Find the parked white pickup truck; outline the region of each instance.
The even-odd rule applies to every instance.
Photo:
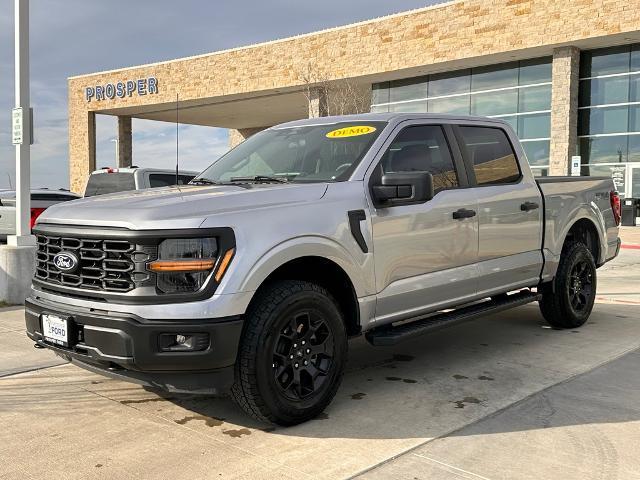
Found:
[[[45,212],[36,225],[38,256],[32,292],[25,305],[28,337],[80,366],[107,375],[177,391],[230,392],[239,405],[254,417],[288,426],[313,418],[329,404],[342,380],[347,354],[347,337],[363,334],[374,345],[389,345],[492,312],[539,300],[543,317],[556,328],[578,328],[590,317],[596,293],[596,269],[617,255],[619,248],[620,201],[610,178],[582,177],[534,178],[517,137],[507,123],[493,119],[425,114],[371,114],[302,120],[273,127],[254,135],[218,160],[186,186],[118,193],[56,206]]]

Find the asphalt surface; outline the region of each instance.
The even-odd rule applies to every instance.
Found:
[[[22,331],[22,311],[18,308],[0,310],[0,478],[114,479],[143,478],[344,478],[527,479],[531,478],[586,479],[640,479],[640,374],[637,367],[640,356],[640,249],[624,248],[619,258],[599,271],[598,301],[590,321],[581,329],[557,331],[546,327],[535,304],[489,316],[390,348],[371,347],[360,339],[351,343],[348,371],[335,400],[319,419],[291,428],[277,428],[251,421],[227,399],[152,393],[132,384],[111,380],[63,363],[49,351],[35,350]]]

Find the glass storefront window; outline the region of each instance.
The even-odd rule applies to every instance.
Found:
[[[429,83],[428,92],[430,97],[435,97],[455,94],[466,93],[470,91],[470,70],[464,70],[459,72],[450,73],[434,74],[429,77]]]
[[[630,63],[630,46],[622,46],[595,50],[583,52],[581,60],[581,77],[593,77],[612,74],[629,72]]]
[[[428,101],[428,111],[432,113],[447,113],[468,115],[470,110],[470,95],[462,95],[464,96],[449,97],[445,98],[433,99]]]
[[[551,82],[552,74],[552,63],[550,59],[546,58],[542,59],[538,59],[522,61],[520,62],[519,77],[518,85],[525,85],[549,82]]]
[[[519,90],[518,108],[518,112],[526,112],[548,110],[551,108],[551,85],[542,85],[542,86],[523,88]]]
[[[373,113],[385,113],[389,112],[389,106],[388,104],[386,105],[372,105],[370,110],[372,114]]]
[[[522,139],[533,139],[550,138],[550,113],[540,113],[542,114],[522,115],[518,117],[518,136]]]
[[[628,132],[628,106],[617,106],[613,107],[607,107],[584,109],[579,110],[579,127],[578,129],[579,135],[591,135],[615,133],[624,133]]]
[[[596,137],[586,137],[580,138],[579,145],[579,154],[581,155],[583,163],[618,163],[627,161],[627,157],[628,147],[627,142],[628,136],[624,135],[616,135],[618,136]]]
[[[372,84],[372,105],[387,103],[389,102],[389,92],[390,82],[381,82],[383,83]]]
[[[524,150],[530,165],[533,166],[545,166],[549,164],[550,148],[550,141],[546,140],[542,140],[540,141],[522,142],[522,146]]]
[[[518,97],[518,90],[508,90],[475,94],[471,96],[471,114],[484,116],[491,115],[500,115],[513,113],[517,111]]]
[[[426,78],[410,78],[412,79],[401,80],[390,82],[389,97],[389,102],[396,102],[417,99],[423,99],[427,97],[427,83]]]
[[[496,66],[480,67],[472,69],[471,90],[476,91],[518,86],[518,62],[513,62]]]
[[[424,99],[423,101],[409,102],[394,104],[389,105],[389,111],[393,112],[416,113],[427,112],[427,103]]]
[[[497,117],[509,123],[521,138],[537,139],[528,146],[531,155],[540,171],[548,169],[550,122],[552,61],[550,57],[529,60],[428,75],[428,76],[381,83],[373,87],[372,112],[422,112],[490,116]]]
[[[640,135],[630,135],[628,138],[628,162],[640,162]]]
[[[586,80],[580,80],[580,86],[579,105],[583,106],[600,105],[607,104],[624,103],[629,101],[629,76],[622,76],[620,77],[609,77]]]

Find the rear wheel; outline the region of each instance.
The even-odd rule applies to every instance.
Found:
[[[597,283],[595,262],[590,251],[582,242],[572,242],[564,248],[555,277],[553,281],[543,285],[541,290],[542,298],[539,303],[542,314],[550,325],[557,328],[575,328],[584,324],[589,317],[594,305]]]
[[[342,315],[331,295],[322,287],[305,281],[281,281],[268,286],[260,293],[249,309],[236,364],[235,380],[232,390],[233,399],[248,413],[257,419],[284,425],[293,425],[313,418],[324,410],[333,398],[342,379],[347,350],[347,339]]]

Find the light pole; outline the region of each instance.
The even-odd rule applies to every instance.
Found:
[[[115,162],[114,166],[117,167],[119,167],[119,138],[114,138],[109,141],[111,142],[115,142]]]
[[[35,237],[31,235],[30,228],[30,146],[32,142],[32,123],[30,105],[29,72],[29,0],[15,0],[15,108],[13,112],[13,121],[14,141],[16,152],[16,235],[8,237],[7,244],[15,246],[35,246]]]
[[[16,107],[12,112],[12,142],[16,147],[16,235],[8,236],[7,245],[0,245],[0,300],[12,304],[23,304],[28,294],[35,267],[36,246],[35,238],[30,231],[30,145],[32,141],[32,125],[29,92],[29,5],[28,0],[15,0],[15,85]]]

